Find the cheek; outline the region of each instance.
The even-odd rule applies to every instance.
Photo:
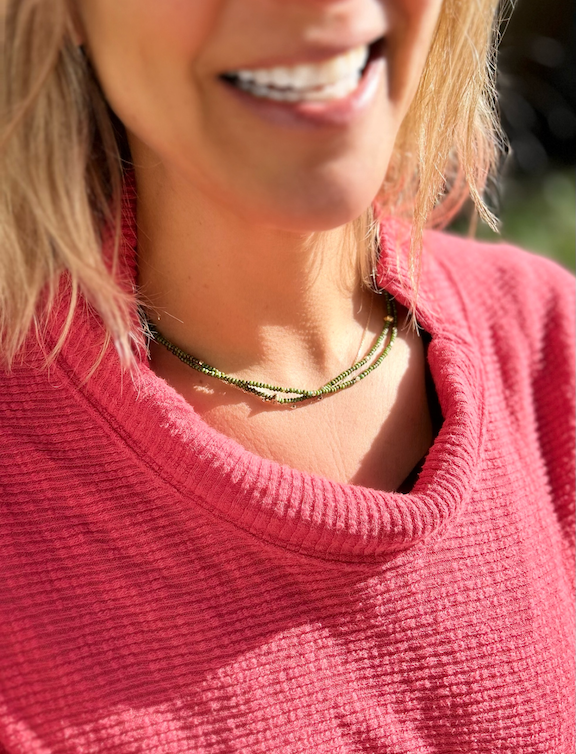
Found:
[[[200,47],[211,31],[224,0],[161,0],[79,0],[77,9],[82,31],[91,48],[96,49],[109,46],[111,40],[123,39],[128,49],[135,41],[143,47],[148,46],[194,50]]]
[[[393,32],[389,42],[390,75],[389,86],[391,100],[402,105],[405,111],[416,90],[432,41],[443,4],[442,0],[393,0],[390,11],[394,18]]]
[[[150,46],[166,52],[177,52],[192,59],[197,55],[214,31],[224,0],[119,0],[120,4],[128,6],[132,19],[132,26],[139,31],[139,35],[142,46]]]
[[[135,116],[142,102],[148,98],[163,93],[161,84],[154,93],[155,86],[161,76],[168,83],[182,78],[190,69],[213,32],[223,0],[120,0],[80,0],[78,8],[82,35],[101,84],[110,103],[122,120]]]

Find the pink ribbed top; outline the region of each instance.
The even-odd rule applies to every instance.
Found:
[[[573,285],[569,275],[551,263],[507,247],[482,245],[437,233],[428,233],[417,321],[431,336],[427,358],[445,421],[410,494],[386,493],[332,482],[257,457],[206,425],[186,402],[142,362],[134,379],[122,374],[111,350],[90,379],[84,380],[98,353],[101,334],[96,318],[80,313],[60,358],[47,372],[37,368],[41,356],[31,351],[25,364],[0,379],[0,745],[8,754],[230,752],[277,754],[453,754],[457,752],[570,754],[574,751],[572,638],[574,467]],[[380,275],[387,289],[405,304],[407,284],[385,248]],[[134,220],[128,203],[124,231],[127,259],[134,261]]]

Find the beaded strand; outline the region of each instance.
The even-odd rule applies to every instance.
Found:
[[[397,304],[385,290],[386,312],[383,329],[376,342],[367,355],[318,389],[312,390],[289,388],[252,380],[233,377],[185,352],[162,335],[151,321],[146,319],[147,330],[150,338],[164,347],[188,366],[204,374],[258,397],[264,401],[280,405],[295,404],[312,399],[317,400],[350,387],[365,378],[380,365],[389,353],[397,335]],[[384,346],[389,334],[388,343]],[[382,353],[376,356],[383,347]]]

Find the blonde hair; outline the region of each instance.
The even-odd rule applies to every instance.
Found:
[[[134,323],[135,298],[122,289],[116,278],[123,169],[120,148],[121,136],[88,61],[75,42],[68,0],[4,0],[0,12],[0,176],[0,349],[3,362],[10,366],[32,328],[39,334],[55,300],[62,274],[69,277],[71,294],[69,315],[53,354],[57,352],[65,338],[80,294],[98,312],[124,363],[130,363]],[[500,137],[495,110],[495,38],[499,0],[445,0],[417,92],[397,140],[380,199],[387,211],[413,222],[412,258],[417,264],[422,232],[427,224],[445,224],[470,195],[484,220],[496,222],[482,199],[486,182],[498,162]],[[359,259],[364,279],[370,278],[378,241],[377,225],[370,211],[349,226],[368,252]],[[102,258],[102,233],[106,227],[115,229],[116,241],[111,261]]]

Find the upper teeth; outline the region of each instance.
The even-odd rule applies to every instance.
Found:
[[[292,100],[292,94],[301,95],[307,94],[306,99],[322,98],[322,88],[327,90],[326,94],[332,93],[341,95],[344,90],[353,90],[357,85],[362,71],[368,59],[369,50],[366,44],[323,62],[290,66],[231,71],[228,75],[236,77],[240,86],[260,96],[270,96],[270,88],[273,87],[277,95],[285,95]]]

